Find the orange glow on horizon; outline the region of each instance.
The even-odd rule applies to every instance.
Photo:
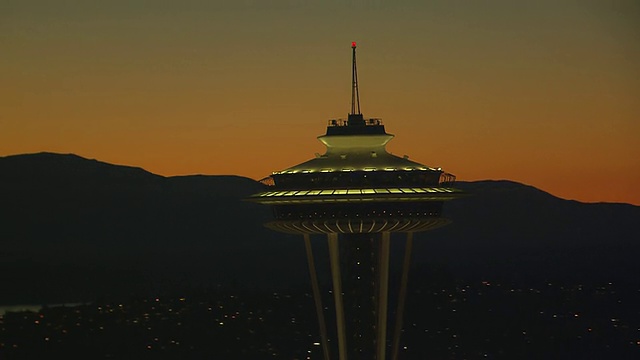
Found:
[[[232,174],[258,179],[324,152],[323,145],[314,138],[324,133],[327,119],[346,117],[349,110],[351,52],[344,48],[346,37],[358,38],[358,79],[363,115],[382,118],[388,133],[397,135],[387,146],[392,153],[456,174],[459,180],[508,179],[534,186],[559,197],[591,202],[624,202],[640,205],[640,102],[640,46],[633,8],[603,4],[480,5],[470,1],[466,7],[422,3],[390,4],[362,8],[354,4],[304,4],[289,7],[264,4],[255,9],[239,3],[226,5],[190,2],[146,9],[106,2],[98,6],[66,8],[42,1],[7,4],[10,11],[3,13],[3,55],[0,59],[0,156],[44,151],[70,153],[115,164],[138,166],[159,175]],[[357,10],[377,26],[364,28],[348,16]]]

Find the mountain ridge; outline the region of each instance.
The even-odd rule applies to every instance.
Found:
[[[0,295],[0,303],[24,302],[31,299],[61,302],[93,299],[98,296],[113,296],[175,287],[229,282],[246,287],[277,287],[308,283],[303,243],[297,237],[273,232],[261,225],[271,218],[270,208],[242,200],[265,187],[255,180],[233,175],[194,175],[163,177],[139,168],[105,163],[71,154],[40,153],[0,157],[0,279],[8,291]],[[640,233],[636,225],[640,220],[640,207],[623,203],[587,203],[562,199],[534,187],[507,180],[486,180],[470,182],[458,182],[455,186],[467,192],[469,196],[446,203],[443,215],[454,220],[450,226],[416,235],[414,262],[416,268],[443,267],[455,277],[498,277],[539,280],[547,278],[576,278],[588,281],[604,280],[636,281],[632,275],[640,271],[635,259],[640,250]],[[327,252],[321,236],[313,236],[314,250],[320,259]],[[395,251],[402,251],[402,235],[394,234]]]

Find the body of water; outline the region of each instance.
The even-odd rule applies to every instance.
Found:
[[[39,305],[29,304],[7,305],[0,305],[0,315],[4,315],[8,312],[19,312],[26,311],[37,312],[41,310],[45,306],[50,308],[55,307],[73,307],[83,305],[83,303],[65,303],[63,304],[53,304]]]

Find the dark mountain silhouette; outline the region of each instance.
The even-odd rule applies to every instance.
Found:
[[[273,232],[261,226],[271,215],[269,208],[241,200],[263,188],[257,181],[237,176],[195,176],[161,177],[139,168],[109,164],[72,155],[41,153],[0,157],[0,280],[3,290],[0,294],[0,304],[35,302],[89,301],[102,296],[114,297],[223,283],[241,287],[281,288],[307,282],[306,260],[302,240]],[[441,268],[455,277],[497,277],[517,281],[561,280],[584,281],[635,281],[640,269],[635,257],[640,253],[639,207],[626,204],[588,204],[560,199],[532,187],[508,181],[481,181],[456,184],[471,196],[445,204],[445,215],[455,221],[453,225],[416,236],[413,282]],[[327,252],[319,236],[315,243],[318,254]]]
[[[487,274],[513,280],[532,279],[552,279],[568,281],[635,281],[640,269],[637,257],[640,253],[640,231],[637,226],[640,221],[640,207],[621,203],[585,203],[561,199],[533,187],[509,181],[458,182],[455,186],[468,192],[471,196],[447,203],[445,207],[445,215],[454,221],[453,225],[420,235],[424,242],[420,244],[417,250],[418,257],[423,261],[444,264],[449,267],[483,276]]]

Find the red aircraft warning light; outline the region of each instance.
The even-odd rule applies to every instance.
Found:
[[[351,45],[352,48],[356,48],[356,42],[352,42]]]

